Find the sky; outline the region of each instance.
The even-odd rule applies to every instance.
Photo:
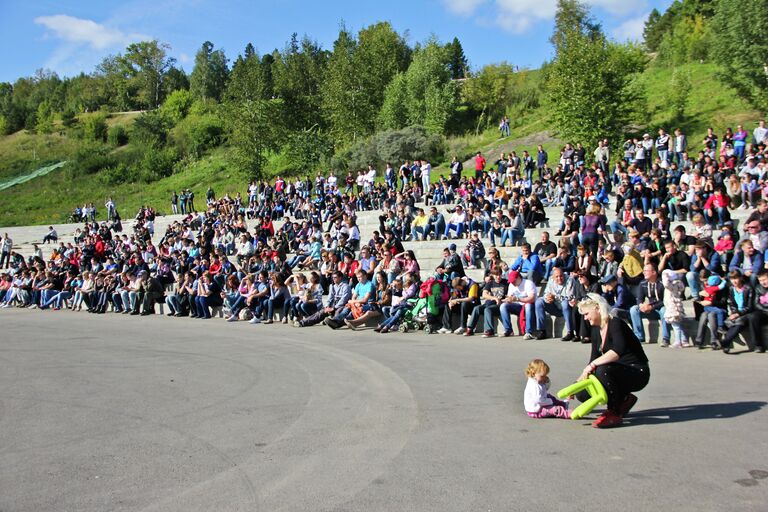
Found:
[[[121,52],[132,42],[155,39],[170,45],[170,54],[185,71],[192,72],[195,53],[206,39],[223,50],[232,62],[250,41],[261,54],[284,47],[293,32],[313,38],[324,48],[331,49],[341,23],[354,32],[377,21],[387,21],[413,45],[433,35],[445,43],[458,36],[473,71],[487,64],[505,61],[523,68],[537,68],[553,55],[548,39],[552,31],[556,0],[391,0],[370,2],[366,0],[216,0],[138,0],[109,2],[90,0],[61,1],[43,0],[22,1],[0,0],[0,43],[6,50],[0,64],[0,82],[13,82],[19,77],[32,75],[41,67],[67,77],[92,72],[104,57]],[[611,38],[620,41],[641,39],[643,24],[652,8],[665,10],[672,0],[589,0],[593,15]]]

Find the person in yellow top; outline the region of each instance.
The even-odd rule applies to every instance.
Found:
[[[429,219],[424,210],[425,209],[419,208],[416,215],[411,223],[411,241],[419,240],[419,233],[421,236],[422,241],[425,235],[424,231]]]
[[[616,275],[626,284],[638,284],[642,278],[643,266],[643,259],[636,247],[635,242],[638,239],[637,232],[630,232],[629,241],[623,247],[624,256],[620,264]]]

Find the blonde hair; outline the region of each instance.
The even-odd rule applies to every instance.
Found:
[[[598,309],[601,319],[601,327],[607,325],[611,318],[610,311],[610,307],[605,298],[598,294],[594,293],[588,293],[585,299],[584,299],[579,303],[578,308],[579,313],[583,315],[591,309]]]
[[[541,359],[533,359],[528,365],[525,371],[525,375],[530,378],[534,377],[536,374],[541,373],[544,375],[549,375],[550,369],[546,362]]]

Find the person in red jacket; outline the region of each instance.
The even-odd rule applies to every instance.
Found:
[[[484,169],[486,165],[486,161],[482,154],[478,151],[475,158],[475,178],[478,180],[482,179]]]
[[[712,225],[716,220],[717,228],[722,228],[723,224],[731,218],[728,209],[730,199],[723,187],[717,187],[714,192],[707,200],[704,205],[704,214],[708,223]]]

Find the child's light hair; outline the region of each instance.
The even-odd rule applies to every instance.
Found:
[[[528,365],[525,371],[526,376],[530,378],[534,377],[536,374],[540,373],[544,375],[548,375],[550,369],[546,362],[541,359],[533,359]]]

